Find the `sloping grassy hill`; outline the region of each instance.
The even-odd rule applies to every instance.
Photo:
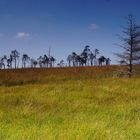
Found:
[[[117,78],[113,77],[115,66],[112,67],[98,67],[94,68],[89,67],[77,68],[65,68],[43,69],[34,69],[10,70],[0,71],[0,136],[0,140],[95,140],[140,140],[140,77],[126,78]]]

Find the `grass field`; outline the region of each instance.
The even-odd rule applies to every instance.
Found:
[[[0,72],[0,140],[140,140],[140,78],[137,76],[130,78],[117,78],[113,76],[116,65],[111,67],[101,67],[65,68],[43,69],[2,70]]]

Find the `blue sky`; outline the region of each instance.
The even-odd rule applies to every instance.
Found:
[[[115,34],[121,33],[120,25],[125,25],[125,17],[130,13],[134,15],[138,24],[140,20],[139,10],[140,0],[0,0],[0,56],[5,54],[9,54],[11,50],[16,49],[22,53],[28,53],[32,57],[36,58],[41,55],[49,53],[48,52],[49,47],[51,47],[51,53],[55,56],[57,60],[66,59],[67,55],[74,51],[80,53],[85,45],[90,45],[92,51],[97,47],[100,51],[100,55],[103,55],[112,59],[112,63],[115,63],[115,59],[113,53],[121,50],[113,44],[119,41]]]

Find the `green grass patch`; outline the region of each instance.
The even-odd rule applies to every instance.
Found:
[[[96,76],[90,76],[94,70],[84,70],[79,70],[76,77],[76,71],[72,72],[71,69],[67,74],[60,71],[58,75],[54,70],[54,76],[49,77],[46,71],[38,74],[38,81],[34,83],[26,82],[32,77],[25,78],[26,81],[25,84],[18,84],[7,86],[4,85],[0,86],[0,140],[95,140],[139,140],[140,138],[140,78],[113,78],[110,76],[107,77],[100,74],[99,78]],[[18,79],[24,80],[22,76]]]

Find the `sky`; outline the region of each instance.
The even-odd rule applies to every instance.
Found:
[[[140,17],[139,12],[140,0],[0,0],[0,56],[2,56],[5,54],[10,54],[10,51],[15,49],[18,50],[21,54],[26,53],[31,57],[36,58],[41,55],[48,54],[49,47],[51,50],[51,54],[59,61],[62,59],[66,60],[66,57],[74,51],[80,54],[84,47],[84,46],[89,45],[91,50],[93,50],[96,48],[100,50],[100,55],[104,55],[106,57],[111,57],[112,63],[116,63],[116,59],[113,54],[115,52],[119,52],[122,50],[113,44],[120,42],[116,35],[121,33],[122,30],[121,25],[126,25],[125,17],[129,14],[133,14],[135,17],[138,24],[140,23]]]

